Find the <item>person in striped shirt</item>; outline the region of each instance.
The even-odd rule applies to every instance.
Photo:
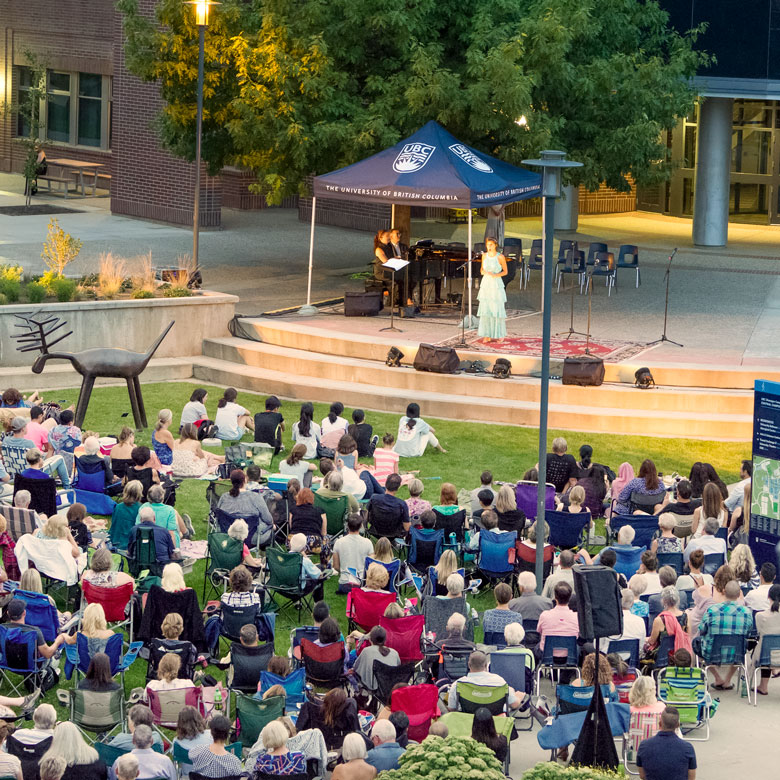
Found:
[[[392,433],[385,433],[382,439],[382,447],[374,450],[374,477],[383,487],[389,474],[399,473],[398,465],[400,460],[400,455],[392,449],[396,439]]]

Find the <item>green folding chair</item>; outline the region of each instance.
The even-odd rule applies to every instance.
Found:
[[[124,690],[120,688],[114,691],[96,691],[73,689],[68,690],[70,719],[82,733],[89,742],[96,742],[99,735],[102,740],[125,722],[125,705]],[[96,738],[92,740],[87,732],[95,733]]]
[[[203,598],[204,604],[207,599],[206,591],[209,584],[209,596],[212,592],[220,596],[226,591],[229,580],[230,571],[242,563],[244,542],[231,537],[225,533],[213,532],[208,534],[207,541],[207,555],[204,575]]]
[[[240,727],[238,735],[241,745],[250,748],[256,742],[263,728],[269,723],[284,715],[285,705],[285,696],[273,696],[263,700],[259,700],[247,695],[236,692],[236,705],[237,719]]]
[[[289,552],[279,547],[269,547],[266,551],[266,562],[268,569],[268,578],[264,587],[266,592],[270,593],[272,601],[281,612],[294,605],[297,610],[298,623],[300,624],[302,610],[304,606],[310,611],[313,609],[312,590],[300,586],[303,563],[303,556],[299,553]],[[280,596],[288,601],[280,603],[276,600],[276,596]]]
[[[499,716],[505,712],[509,688],[508,684],[497,686],[481,685],[459,680],[452,684],[457,684],[457,693],[460,710],[465,713],[473,715],[480,707],[485,707],[495,716]]]
[[[163,565],[158,561],[154,539],[153,526],[136,526],[134,532],[136,535],[135,558],[128,558],[129,570],[132,576],[137,578],[142,570],[148,570],[152,575],[160,577],[162,574]]]
[[[665,703],[676,708],[679,712],[681,732],[691,741],[707,741],[709,737],[710,710],[712,701],[707,689],[706,678],[702,669],[694,667],[665,667],[658,674],[658,698]],[[705,736],[696,738],[687,736],[688,733],[705,726]]]
[[[349,505],[347,496],[329,497],[322,496],[315,492],[314,497],[314,506],[319,508],[326,514],[327,522],[327,532],[329,537],[336,537],[342,535],[344,532],[345,523],[349,513]]]
[[[448,727],[449,737],[466,738],[471,738],[474,715],[463,712],[448,712],[441,716],[438,721]],[[504,763],[504,773],[508,775],[510,761],[511,741],[514,723],[514,718],[494,715],[493,719],[497,733],[504,736],[507,740],[508,746],[507,754]]]

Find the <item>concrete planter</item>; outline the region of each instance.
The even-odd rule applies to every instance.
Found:
[[[53,351],[74,352],[92,348],[117,347],[144,353],[172,319],[176,323],[155,354],[155,358],[182,357],[200,355],[204,338],[229,335],[228,324],[235,313],[236,296],[210,291],[202,291],[190,298],[164,298],[33,304],[14,304],[0,307],[0,364],[3,368],[31,366],[39,352],[19,353],[12,335],[18,332],[14,325],[20,322],[14,315],[45,312],[64,320],[68,325],[61,332],[74,331],[63,341],[54,347]]]

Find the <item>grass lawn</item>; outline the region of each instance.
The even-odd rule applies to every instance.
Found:
[[[424,416],[433,423],[436,433],[448,453],[431,452],[418,459],[401,459],[401,470],[418,470],[426,486],[424,497],[435,503],[443,480],[451,482],[458,488],[473,488],[479,484],[479,475],[486,468],[491,469],[496,480],[514,481],[537,462],[537,429],[434,419],[423,410]],[[617,436],[550,431],[549,440],[561,434],[566,437],[575,456],[580,445],[587,442],[594,448],[594,461],[608,464],[616,471],[621,462],[630,461],[636,470],[645,457],[653,458],[660,472],[687,474],[694,461],[711,462],[726,483],[737,481],[741,459],[750,457],[750,445],[746,443],[728,443],[632,436]],[[126,387],[95,388],[83,429],[106,435],[117,435],[122,425],[133,425]],[[204,386],[191,383],[171,382],[144,384],[144,400],[152,428],[159,409],[168,408],[173,412],[173,430],[177,429],[180,412],[195,387]],[[199,539],[205,538],[208,507],[205,497],[206,481],[186,480],[177,491],[177,509],[191,516]],[[336,578],[331,578],[324,591],[332,613],[346,631],[346,596],[335,594]],[[380,436],[387,431],[395,433],[401,410],[397,415],[377,412],[367,412],[367,420]],[[279,620],[276,633],[276,653],[287,654],[292,622]],[[282,411],[286,419],[285,447],[291,447],[290,430],[297,417],[298,402],[284,402]],[[126,675],[127,690],[144,684],[145,662],[138,661]],[[263,410],[263,396],[241,391],[237,401],[254,412]],[[48,391],[45,398],[66,405],[76,401],[79,391],[75,390]],[[188,583],[202,596],[204,561],[199,561],[188,578]],[[209,393],[206,405],[213,419],[222,388],[205,386]],[[471,601],[480,612],[492,605],[492,597],[486,593]],[[328,412],[327,404],[315,404],[315,420],[320,421]],[[150,444],[150,430],[137,434],[136,443]],[[51,690],[45,698],[65,714],[57,704],[55,692]],[[222,673],[212,667],[209,672],[222,679]],[[350,409],[344,415],[349,419]]]

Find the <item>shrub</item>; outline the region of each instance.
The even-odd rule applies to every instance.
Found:
[[[52,218],[49,223],[47,236],[41,256],[44,260],[48,269],[57,277],[62,277],[65,269],[78,255],[82,246],[82,241],[74,238],[60,227],[57,219]]]
[[[550,762],[540,763],[523,773],[523,780],[614,780],[625,777],[622,771],[615,773],[601,768],[570,765],[566,767]]]
[[[136,267],[131,276],[132,284],[136,290],[152,293],[152,297],[158,285],[152,258],[151,251],[146,254],[138,258]],[[134,296],[132,297],[151,297],[149,296]]]
[[[27,297],[29,302],[35,304],[42,302],[46,296],[47,292],[45,286],[38,282],[31,282],[27,284],[26,289]]]
[[[164,297],[170,298],[185,297],[191,297],[193,292],[186,287],[176,285],[172,285],[164,290]]]
[[[52,281],[52,287],[54,294],[59,302],[68,302],[73,300],[77,286],[75,281],[64,277],[58,277]]]
[[[483,744],[470,738],[450,737],[443,739],[436,737],[428,737],[419,745],[410,746],[399,759],[400,769],[381,772],[381,780],[419,780],[423,778],[458,778],[458,780],[504,780],[505,776],[501,765],[492,750]]]
[[[137,289],[132,292],[131,298],[136,299],[145,299],[154,298],[155,294],[151,290],[143,289]]]
[[[8,301],[5,295],[1,293],[0,294],[0,306],[4,305],[8,303]]]
[[[8,264],[0,264],[0,279],[5,280],[21,281],[23,273],[23,266],[15,266]]]
[[[0,290],[10,304],[18,301],[20,296],[21,286],[19,279],[4,277],[0,277]]]
[[[109,299],[114,298],[121,290],[124,279],[126,263],[123,258],[115,257],[111,252],[100,254],[97,288],[102,298]]]

